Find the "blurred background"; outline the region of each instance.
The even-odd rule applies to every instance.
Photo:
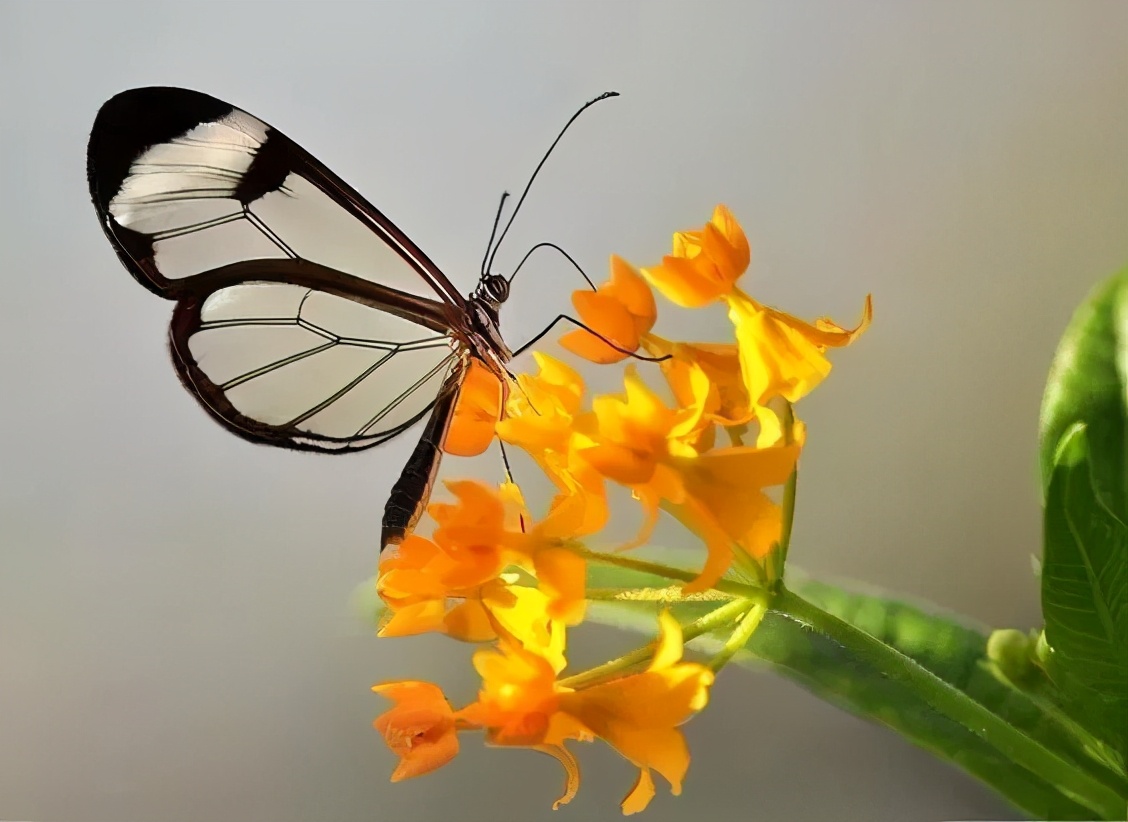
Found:
[[[583,747],[584,786],[572,806],[550,813],[562,777],[551,759],[464,742],[462,754],[439,774],[391,786],[394,759],[369,724],[385,703],[367,690],[374,681],[407,677],[440,681],[457,702],[474,695],[468,647],[436,639],[376,640],[348,606],[354,588],[374,572],[381,506],[415,439],[337,459],[252,446],[221,430],[180,387],[165,351],[165,327],[171,308],[131,280],[105,241],[88,199],[84,167],[86,136],[100,103],[125,87],[180,85],[221,97],[278,126],[364,193],[469,291],[502,188],[518,191],[555,134],[579,104],[608,88],[624,95],[589,111],[550,160],[497,259],[506,272],[535,241],[554,240],[601,280],[612,252],[641,265],[657,263],[673,231],[701,225],[718,201],[730,205],[753,242],[753,266],[743,284],[756,298],[810,319],[824,314],[852,327],[867,293],[875,295],[875,325],[854,347],[835,353],[832,377],[799,407],[809,426],[791,559],[819,578],[854,578],[959,611],[988,626],[1036,626],[1040,607],[1030,563],[1040,541],[1036,438],[1041,389],[1058,338],[1075,306],[1095,283],[1128,261],[1128,4],[1121,2],[950,2],[650,3],[0,3],[0,184],[3,467],[0,471],[0,818],[90,822],[616,819],[634,770],[605,747]],[[777,677],[734,669],[720,676],[710,708],[686,727],[694,761],[681,798],[659,792],[647,819],[1006,819],[1018,815],[971,780],[886,731],[838,712]],[[505,310],[508,339],[520,343],[566,306],[577,277],[549,254],[527,265]],[[667,335],[723,340],[724,314],[664,312],[656,330]],[[586,626],[574,641],[596,660],[629,641],[610,630]],[[496,457],[474,463],[447,460],[447,474],[497,475]]]

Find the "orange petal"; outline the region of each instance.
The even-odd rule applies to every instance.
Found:
[[[484,452],[492,441],[496,426],[501,416],[502,402],[502,388],[499,379],[483,364],[477,360],[472,360],[460,388],[451,423],[442,445],[443,451],[456,456],[473,456]]]
[[[704,243],[705,251],[723,258],[727,266],[735,273],[734,280],[747,269],[750,263],[750,249],[748,241],[741,227],[729,209],[723,205],[718,205],[714,210],[710,223],[705,232]],[[714,230],[717,236],[724,240],[724,247],[714,249],[712,242],[713,236],[710,229]]]
[[[561,336],[558,342],[566,350],[584,359],[597,364],[611,364],[619,362],[630,355],[624,351],[617,350],[598,337],[584,329],[576,329]],[[608,339],[613,339],[610,335],[605,335]]]
[[[431,632],[441,632],[444,628],[445,606],[440,600],[430,600],[422,602],[412,603],[395,609],[382,623],[377,633],[377,637],[399,637],[416,635]]]
[[[614,444],[604,444],[579,449],[578,454],[590,464],[600,475],[619,483],[629,485],[645,483],[653,475],[656,465],[653,460],[625,446]]]
[[[693,308],[704,306],[724,296],[730,289],[723,284],[704,276],[691,261],[680,257],[665,257],[660,266],[642,269],[643,274],[651,285],[670,301],[682,307]]]
[[[585,595],[586,567],[585,559],[567,548],[542,548],[534,554],[534,567],[540,588],[548,598],[547,612],[551,619],[558,620],[567,625],[576,625],[583,621],[586,603]]]
[[[631,815],[644,811],[657,792],[648,768],[641,768],[635,784],[621,803],[621,810],[624,815]]]
[[[391,778],[396,781],[428,773],[449,762],[459,751],[454,714],[440,689],[430,683],[414,681],[401,681],[379,684],[373,687],[373,691],[390,699],[396,704],[375,720],[373,725],[383,736],[387,745],[401,759]]]
[[[632,266],[620,257],[612,255],[610,281],[602,287],[604,291],[619,301],[632,317],[638,334],[646,333],[652,328],[656,320],[657,308],[653,293],[640,273]]]

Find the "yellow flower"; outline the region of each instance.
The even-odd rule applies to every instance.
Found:
[[[736,289],[728,300],[730,318],[735,328],[745,386],[754,403],[763,406],[777,396],[793,403],[805,396],[825,378],[832,366],[825,354],[827,348],[848,346],[869,327],[872,317],[872,299],[867,296],[859,324],[852,330],[841,328],[827,318],[820,318],[812,325],[790,315],[763,305]]]
[[[727,207],[718,204],[710,221],[699,231],[678,232],[673,236],[673,254],[664,257],[661,266],[643,269],[643,274],[666,298],[683,307],[700,307],[723,297],[731,292],[737,279],[744,273],[750,263],[750,247],[743,231]]]
[[[644,276],[671,301],[686,307],[702,306],[719,299],[726,301],[737,338],[737,349],[746,404],[740,393],[732,391],[731,365],[726,352],[680,351],[683,360],[693,360],[707,370],[718,386],[728,385],[729,413],[720,412],[718,422],[730,426],[743,415],[759,416],[762,432],[757,444],[764,445],[776,440],[781,433],[778,418],[767,408],[772,399],[781,397],[794,404],[828,375],[831,365],[825,354],[826,348],[847,346],[866,330],[872,318],[872,300],[867,296],[861,321],[853,330],[845,329],[822,317],[812,324],[759,303],[736,287],[751,260],[749,246],[743,231],[727,208],[718,204],[710,222],[701,230],[674,234],[674,254],[664,257],[661,266],[643,269]],[[671,350],[661,351],[661,342],[651,338],[652,353],[679,354]],[[679,367],[676,363],[666,367],[668,375]]]
[[[392,700],[395,706],[375,720],[374,726],[383,736],[388,746],[401,760],[390,778],[393,782],[427,773],[444,765],[456,756],[459,750],[454,713],[439,687],[426,682],[400,681],[375,685],[372,690]]]
[[[714,680],[713,672],[701,664],[681,662],[683,649],[681,630],[676,620],[666,612],[660,616],[659,638],[653,658],[646,671],[564,694],[560,698],[560,709],[579,720],[594,735],[604,740],[640,769],[639,779],[622,803],[624,814],[631,814],[643,810],[655,793],[649,770],[654,769],[669,782],[673,794],[678,795],[689,764],[689,752],[683,734],[676,728],[707,705],[708,691]]]
[[[559,342],[567,350],[592,362],[604,364],[619,362],[638,348],[642,339],[653,326],[656,319],[656,305],[652,292],[638,272],[624,260],[612,255],[610,279],[595,291],[579,290],[573,293],[572,302],[581,320],[598,334],[616,344],[620,350],[610,346],[598,337],[581,328],[563,335]]]

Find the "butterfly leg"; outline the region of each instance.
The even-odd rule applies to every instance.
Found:
[[[661,357],[650,357],[625,349],[582,322],[568,315],[560,314],[540,332],[522,346],[513,352],[514,358],[528,350],[553,330],[555,326],[561,322],[568,322],[588,332],[602,341],[612,348],[639,361],[650,362],[660,362],[669,359],[670,355],[665,355]]]

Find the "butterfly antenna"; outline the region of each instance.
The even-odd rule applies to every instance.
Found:
[[[521,207],[535,179],[556,146],[572,124],[585,110],[604,99],[619,96],[618,92],[608,91],[589,101],[582,106],[571,117],[552,143],[532,173],[513,211],[487,260],[487,268],[491,266],[495,255]]]
[[[541,248],[550,248],[558,252],[566,258],[583,278],[594,292],[597,288],[592,280],[570,254],[557,244],[549,242],[542,242],[535,245],[529,250],[516,267],[509,278],[511,284],[518,272],[529,258],[533,252]]]
[[[508,191],[503,191],[495,216],[488,243],[482,263],[481,271],[481,275],[484,279],[487,273],[487,266],[490,259],[490,254],[498,228],[504,204],[509,195]]]

